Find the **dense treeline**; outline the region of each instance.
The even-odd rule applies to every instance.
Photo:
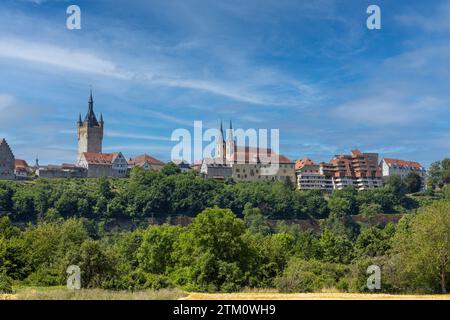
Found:
[[[388,292],[445,292],[449,288],[450,255],[450,188],[441,183],[421,193],[407,194],[418,186],[415,177],[402,182],[397,176],[392,176],[383,188],[359,192],[351,188],[337,191],[328,196],[316,191],[301,192],[288,183],[236,183],[230,180],[223,182],[204,179],[193,172],[181,173],[170,163],[160,172],[133,169],[127,179],[66,179],[0,183],[0,292],[10,291],[13,285],[46,286],[65,285],[67,266],[76,264],[81,268],[83,287],[134,290],[170,287],[203,291],[234,291],[246,287],[260,288],[275,287],[284,292],[306,292],[334,288],[344,291],[367,291],[367,266],[375,264],[382,268],[382,290]],[[194,217],[190,225],[183,227],[166,224],[159,226],[136,223],[137,228],[131,231],[105,228],[104,221],[124,218],[142,222],[147,217],[167,218],[175,215],[188,215]],[[397,225],[355,222],[351,215],[362,214],[370,218],[379,213],[406,213]],[[289,218],[321,218],[319,229],[304,231],[296,224],[286,223]],[[268,219],[278,219],[276,226],[269,225]]]
[[[382,226],[360,225],[358,229],[338,219],[327,221],[318,232],[303,231],[280,221],[274,234],[270,230],[259,209],[247,205],[244,211],[244,220],[237,218],[229,209],[211,208],[205,210],[194,218],[192,224],[184,227],[170,225],[152,226],[127,232],[106,232],[85,218],[57,219],[53,221],[44,221],[21,230],[13,225],[7,217],[0,218],[0,291],[9,292],[12,284],[39,286],[65,285],[66,270],[69,265],[78,265],[81,269],[82,286],[86,288],[98,288],[136,290],[151,288],[177,287],[188,290],[203,291],[235,291],[245,287],[263,288],[275,287],[284,292],[305,292],[332,289],[355,292],[367,291],[367,266],[374,264],[380,266],[382,273],[382,292],[446,292],[450,283],[450,202],[441,200],[410,215],[405,215],[398,225],[389,224]]]
[[[325,218],[330,215],[337,217],[359,214],[371,215],[379,213],[401,213],[421,206],[420,197],[412,198],[405,195],[408,191],[408,186],[397,177],[393,176],[384,188],[360,192],[350,189],[335,191],[330,197],[318,191],[299,191],[289,184],[272,182],[250,183],[236,183],[231,180],[224,182],[204,179],[193,171],[180,174],[175,166],[169,164],[160,172],[135,168],[130,173],[130,177],[125,179],[39,179],[27,182],[0,182],[0,214],[7,215],[14,221],[37,221],[47,217],[84,217],[90,219],[114,219],[118,218],[139,219],[150,217],[162,218],[181,215],[194,216],[203,210],[211,207],[228,208],[241,217],[244,207],[247,203],[260,209],[264,217],[271,219],[286,219]]]

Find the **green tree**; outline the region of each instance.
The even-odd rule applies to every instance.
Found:
[[[360,213],[364,216],[370,218],[371,218],[380,213],[382,213],[382,207],[380,204],[374,203],[365,203],[360,206]]]
[[[296,258],[292,258],[281,276],[276,279],[277,288],[281,291],[290,293],[297,292],[313,292],[333,288],[345,288],[345,284],[343,283],[349,271],[348,267],[341,264],[331,263],[314,260],[304,260]]]
[[[0,212],[9,212],[12,210],[13,206],[12,195],[13,197],[13,190],[10,186],[9,184],[0,182]]]
[[[3,273],[0,269],[0,294],[8,294],[13,293],[12,284],[12,278],[8,276],[4,271]]]
[[[442,176],[442,171],[441,163],[440,161],[436,161],[431,164],[428,170],[426,182],[428,187],[434,190],[438,187],[442,187],[443,183]]]
[[[450,158],[446,158],[441,161],[442,171],[442,182],[445,184],[450,184]]]
[[[136,256],[138,260],[140,268],[146,272],[157,274],[164,274],[168,268],[172,267],[173,262],[172,261],[173,246],[178,237],[179,232],[180,234],[180,227],[176,226],[165,225],[161,226],[151,226],[144,232],[141,244],[137,251],[137,255]]]
[[[4,273],[8,276],[11,276],[17,279],[23,277],[27,270],[28,265],[25,253],[25,245],[21,237],[20,229],[12,225],[10,219],[7,217],[0,217],[0,274]]]
[[[322,192],[318,190],[309,190],[304,193],[305,201],[305,207],[307,215],[314,218],[318,219],[322,219],[327,217],[329,213],[329,210],[327,202],[324,198]]]
[[[445,199],[450,200],[450,185],[446,185],[443,189],[443,194]]]
[[[381,229],[375,226],[363,228],[356,241],[354,247],[356,256],[361,257],[372,257],[385,255],[390,248],[390,239],[393,235],[392,229],[392,225],[388,225],[385,229]]]
[[[405,194],[406,190],[405,185],[400,176],[396,174],[389,176],[386,181],[386,185],[397,198],[401,197]]]
[[[348,263],[352,260],[353,252],[352,243],[347,237],[340,235],[336,235],[332,233],[329,229],[325,229],[319,241],[321,248],[322,255],[322,259],[327,262],[338,263]]]
[[[104,177],[100,177],[98,180],[98,191],[101,196],[107,199],[111,199],[114,195],[109,181],[108,178]]]
[[[416,173],[414,172],[410,172],[412,173],[408,173],[404,179],[405,189],[407,193],[415,193],[420,191],[422,186],[422,180],[420,176]]]
[[[357,214],[358,212],[358,207],[356,198],[357,192],[354,188],[348,187],[341,190],[334,191],[330,198],[328,202],[328,206],[330,210],[330,214],[336,217],[340,217]]]
[[[32,188],[22,187],[16,190],[12,198],[13,205],[13,209],[17,218],[32,220],[36,217],[36,213],[34,203],[34,194]]]
[[[394,258],[399,276],[400,287],[402,287],[406,290],[420,290],[446,293],[448,289],[450,272],[450,204],[446,201],[440,201],[432,204],[431,206],[421,209],[419,213],[411,218],[408,218],[399,228],[392,241]]]
[[[181,169],[174,163],[173,162],[169,162],[165,164],[161,170],[161,174],[162,173],[165,175],[173,175],[181,173]]]
[[[251,204],[247,203],[244,207],[243,213],[244,217],[244,221],[246,226],[250,232],[255,233],[259,233],[263,235],[269,234],[271,230],[266,220],[262,214],[260,208],[253,208]]]
[[[177,284],[189,289],[205,291],[231,291],[238,290],[245,282],[245,272],[248,266],[248,248],[242,237],[245,231],[245,226],[243,221],[239,219],[228,209],[213,208],[205,210],[192,220],[192,224],[188,226],[186,231],[181,234],[175,246],[174,258],[176,259],[176,269],[171,275],[172,280]]]
[[[83,288],[109,288],[114,282],[114,280],[117,276],[117,255],[103,244],[99,241],[88,239],[82,243],[78,250],[71,251],[69,255],[66,258],[64,268],[66,268],[70,265],[74,264],[79,266],[81,270],[81,282]]]

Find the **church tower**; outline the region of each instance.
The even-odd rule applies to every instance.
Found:
[[[221,120],[220,131],[220,133],[219,140],[216,147],[216,153],[218,160],[222,163],[220,164],[225,164],[226,162],[226,147],[225,142],[223,129],[222,122]]]
[[[229,128],[227,133],[226,148],[226,159],[227,161],[231,161],[232,156],[235,150],[235,144],[233,134],[232,123],[230,119],[230,121]]]
[[[91,90],[89,99],[88,104],[88,110],[83,122],[80,114],[77,124],[78,138],[78,157],[84,152],[89,152],[102,153],[102,147],[103,131],[104,123],[102,115],[100,117],[100,121],[98,121],[94,113],[93,107],[93,103],[92,90]]]

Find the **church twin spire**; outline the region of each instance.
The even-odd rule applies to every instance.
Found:
[[[232,122],[230,119],[229,126],[227,137],[227,141],[229,140],[233,140]],[[220,132],[222,141],[225,142],[225,139],[224,134],[222,121],[221,120],[220,127]]]
[[[225,142],[225,138],[222,121],[221,120],[220,127],[220,135],[218,143],[216,147],[216,152],[217,158],[219,158],[222,163],[225,164],[229,161],[230,161],[233,153],[234,153],[235,149],[235,144],[233,134],[233,132],[232,123],[230,119],[229,129],[227,131],[227,138]]]

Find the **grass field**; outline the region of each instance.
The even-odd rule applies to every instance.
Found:
[[[131,292],[132,291],[116,291],[96,289],[69,290],[63,287],[38,287],[34,288],[20,288],[16,289],[14,294],[0,294],[0,300],[81,300],[176,300],[187,296],[187,293],[177,289],[150,290]]]
[[[114,291],[97,289],[68,290],[63,287],[28,287],[26,288],[17,288],[14,294],[0,294],[0,300],[178,300],[176,299],[185,300],[450,300],[450,294],[442,295],[417,295],[409,294],[405,295],[381,294],[343,293],[337,292],[303,293],[282,294],[273,290],[253,290],[236,293],[208,293],[186,292],[176,289],[149,290],[133,292],[127,291]]]

